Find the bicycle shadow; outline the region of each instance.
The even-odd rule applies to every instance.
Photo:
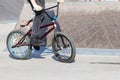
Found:
[[[34,58],[39,59],[45,59],[46,56],[51,55],[53,54],[51,53],[53,53],[51,49],[45,46],[41,46],[40,49],[41,50],[36,50],[33,48],[32,47],[32,52],[28,58],[26,59],[22,59],[25,60],[29,60]],[[20,60],[18,59],[13,57],[13,56],[9,54],[9,57],[13,59]]]
[[[36,50],[33,48],[32,47],[32,52],[30,56],[26,59],[22,59],[24,60],[26,60],[35,59],[33,58],[38,59],[45,59],[45,57],[51,55],[51,58],[56,61],[58,62],[65,63],[70,63],[68,62],[62,62],[57,59],[53,53],[52,48],[50,47],[42,46],[41,45],[40,50]],[[9,54],[9,56],[11,59],[20,60],[22,60],[20,59],[14,58],[13,56]],[[71,62],[71,63],[75,63],[75,60]],[[2,50],[5,51],[7,51],[7,49]],[[97,64],[95,63],[90,63],[93,64]]]
[[[36,58],[39,59],[44,59],[46,57],[44,56],[52,55],[52,53],[53,53],[51,49],[45,46],[41,46],[40,49],[41,50],[36,50],[33,48],[32,47],[33,51],[32,49],[32,54],[30,55],[28,59]]]
[[[30,56],[28,59],[36,58],[36,59],[45,59],[45,57],[51,55],[53,60],[57,61],[57,62],[62,62],[60,61],[55,57],[55,55],[54,55],[51,47],[42,46],[40,49],[40,50],[35,50],[34,48],[31,55]],[[70,63],[74,63],[75,62],[75,60]],[[63,63],[67,63],[67,62],[63,62]],[[69,63],[69,62],[68,62]]]

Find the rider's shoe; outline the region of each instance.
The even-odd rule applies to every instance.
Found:
[[[33,46],[35,50],[40,50],[40,46],[38,45],[34,46]]]
[[[36,37],[30,37],[30,44],[32,44],[34,46],[38,46],[39,45],[40,46],[45,45],[45,42],[41,40]]]

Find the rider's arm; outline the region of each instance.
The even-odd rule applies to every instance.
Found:
[[[59,2],[64,2],[64,0],[56,0]]]
[[[38,11],[42,10],[42,7],[41,6],[37,4],[35,0],[30,0],[35,10]]]

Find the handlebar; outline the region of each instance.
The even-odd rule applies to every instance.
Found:
[[[58,16],[59,12],[59,6],[60,2],[57,2],[57,5],[47,8],[42,10],[51,20],[56,20]],[[51,17],[46,11],[50,9],[54,8],[57,7],[57,11],[56,16]]]
[[[47,8],[42,10],[51,20],[56,20],[58,16],[59,12],[59,6],[60,2],[57,2],[57,5]],[[56,16],[51,17],[47,12],[47,10],[54,8],[57,7],[57,11]],[[30,20],[29,20],[27,24],[23,25],[19,25],[22,27],[26,27],[24,26],[30,25],[28,24],[34,20],[32,19]]]

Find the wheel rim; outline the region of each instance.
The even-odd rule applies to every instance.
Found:
[[[57,40],[56,38],[55,47],[55,52],[57,56],[58,57],[62,60],[68,60],[72,55],[72,47],[70,42],[65,36],[61,36],[60,35],[56,36]],[[58,42],[59,42],[59,43],[58,44]]]
[[[29,47],[28,46],[24,46],[13,48],[11,47],[14,45],[20,40],[23,35],[22,33],[16,32],[14,33],[13,33],[9,36],[8,41],[8,49],[11,55],[15,58],[22,58],[27,54],[29,50],[28,51]],[[23,41],[25,42],[29,43],[28,42],[27,38],[26,40]]]

